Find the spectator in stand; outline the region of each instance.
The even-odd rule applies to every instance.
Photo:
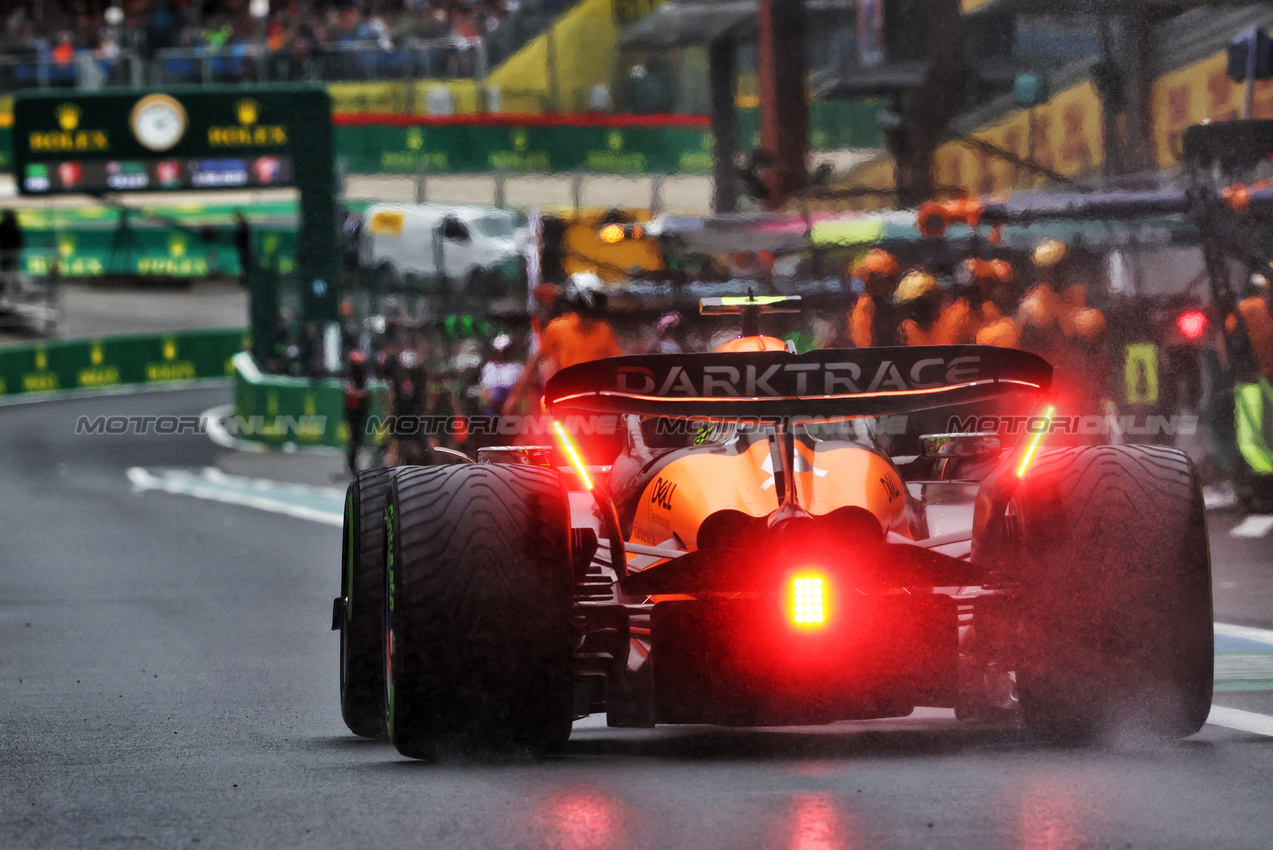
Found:
[[[504,0],[397,0],[360,4],[339,0],[274,0],[263,34],[247,12],[247,0],[124,0],[117,7],[116,0],[47,0],[7,6],[0,23],[0,48],[12,54],[45,53],[58,67],[73,68],[77,50],[94,51],[96,59],[114,60],[130,53],[150,60],[159,51],[176,48],[222,52],[247,49],[263,36],[268,50],[279,60],[269,63],[271,76],[299,78],[316,73],[329,80],[348,74],[361,79],[385,73],[385,68],[400,68],[414,76],[468,75],[474,70],[474,53],[467,41],[498,31],[510,13],[524,5],[555,11],[566,4]],[[375,54],[414,49],[413,39],[438,40],[455,37],[455,45],[437,50],[436,61],[427,55],[410,62],[381,63]],[[256,62],[222,64],[216,76],[227,81],[256,73]],[[166,58],[178,63],[164,73],[189,76],[192,55]],[[310,63],[315,56],[335,51],[342,61],[315,68]],[[121,9],[122,21],[106,21],[106,8]]]
[[[56,65],[60,67],[67,67],[74,61],[75,53],[75,48],[73,43],[71,34],[68,32],[62,32],[58,38],[58,44],[51,52],[51,57]]]
[[[185,22],[176,14],[168,0],[159,0],[149,15],[145,28],[146,44],[150,55],[155,51],[175,46],[178,42],[179,36]]]

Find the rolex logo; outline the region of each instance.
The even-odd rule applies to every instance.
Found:
[[[62,130],[68,132],[76,130],[78,128],[80,116],[80,108],[74,104],[67,103],[59,105],[56,110],[58,123]]]
[[[235,107],[240,124],[245,125],[251,125],[257,122],[260,107],[259,103],[251,99],[244,99],[236,102]]]

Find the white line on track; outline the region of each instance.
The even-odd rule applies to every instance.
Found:
[[[1227,637],[1243,639],[1273,646],[1273,631],[1256,628],[1216,622],[1214,626],[1215,634]]]
[[[1207,719],[1207,723],[1235,730],[1264,736],[1273,737],[1273,717],[1243,710],[1213,705],[1210,714]]]
[[[1229,534],[1234,537],[1255,538],[1261,538],[1269,534],[1273,527],[1273,515],[1257,515],[1248,515],[1240,524],[1230,530]]]
[[[285,443],[281,446],[274,446],[236,436],[231,428],[227,426],[227,421],[234,416],[234,404],[213,407],[200,413],[205,433],[216,444],[222,447],[240,451],[258,453],[274,451],[281,451],[286,454],[296,452],[308,454],[343,454],[343,448],[326,445],[309,445],[299,446],[293,443]]]
[[[343,524],[343,514],[340,509],[328,510],[288,501],[279,493],[270,491],[275,489],[274,483],[225,475],[218,470],[205,470],[201,473],[181,473],[169,470],[157,476],[140,467],[132,467],[127,470],[127,477],[138,491],[154,490],[244,506],[337,526]],[[343,492],[330,488],[315,488],[287,485],[287,490],[343,502]],[[257,492],[247,492],[249,486]]]
[[[260,452],[269,450],[264,444],[235,438],[226,427],[223,420],[227,417],[233,415],[234,405],[225,405],[212,408],[199,414],[204,425],[205,432],[213,442],[221,447],[243,451]]]

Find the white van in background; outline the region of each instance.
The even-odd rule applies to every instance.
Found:
[[[400,204],[378,203],[366,208],[359,255],[362,266],[390,276],[394,283],[430,285],[445,277],[452,291],[476,295],[498,295],[507,293],[509,285],[522,275],[522,253],[527,235],[515,213],[493,207],[432,204]]]

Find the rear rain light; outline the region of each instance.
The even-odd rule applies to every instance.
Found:
[[[592,491],[595,485],[588,473],[580,454],[575,447],[560,422],[555,420],[552,424],[559,438],[560,443],[586,490]]]
[[[1019,466],[1016,474],[1018,478],[1024,477],[1028,470],[1042,437],[1049,427],[1055,412],[1054,406],[1049,406],[1043,415],[1041,425],[1035,432]]]
[[[824,580],[817,576],[798,576],[793,579],[793,600],[792,615],[795,624],[799,626],[815,626],[823,624],[825,619]]]

